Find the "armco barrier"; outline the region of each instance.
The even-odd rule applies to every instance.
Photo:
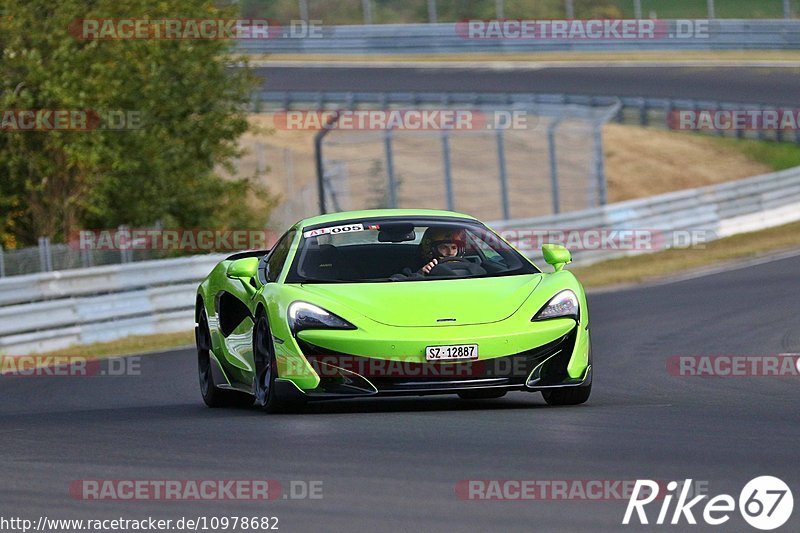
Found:
[[[689,231],[700,232],[708,241],[740,233],[755,231],[800,220],[800,167],[711,186],[672,192],[648,198],[625,201],[587,210],[558,215],[489,223],[496,231],[513,233],[522,230],[631,230],[652,231],[669,236],[672,232]],[[575,264],[587,265],[598,261],[649,251],[610,249],[572,251]],[[539,249],[523,250],[535,260],[541,257]]]
[[[368,109],[378,105],[384,108],[396,106],[482,106],[506,109],[527,109],[540,116],[562,115],[567,106],[598,108],[618,106],[617,121],[621,123],[669,128],[675,126],[670,124],[669,117],[674,111],[689,110],[728,111],[750,110],[761,112],[775,109],[774,105],[759,103],[742,103],[679,98],[654,98],[623,96],[583,95],[560,93],[500,93],[410,92],[263,91],[253,94],[252,107],[258,111],[326,109],[330,107],[344,109]],[[785,132],[779,129],[762,128],[752,130],[738,129],[718,130],[712,133],[727,137],[768,139],[800,143],[800,128]]]
[[[302,38],[274,38],[237,41],[237,51],[241,53],[261,54],[437,54],[490,53],[514,53],[555,51],[640,50],[684,50],[800,49],[800,20],[750,20],[708,20],[708,32],[701,37],[683,38],[671,38],[670,35],[678,35],[678,20],[659,21],[667,30],[664,36],[650,39],[611,39],[601,40],[589,38],[562,39],[498,38],[471,39],[464,36],[464,27],[456,23],[422,24],[394,24],[339,26],[322,26],[319,31]],[[685,26],[689,21],[681,21]]]
[[[219,259],[218,255],[207,255],[169,260],[147,261],[121,265],[114,265],[11,277],[0,280],[0,307],[20,303],[26,303],[70,297],[123,292],[147,287],[176,284],[182,280],[189,281],[202,279]]]
[[[178,259],[143,262],[15,277],[0,280],[0,355],[13,355],[47,351],[137,335],[192,330],[196,285],[225,256],[207,255]],[[706,232],[711,238],[752,231],[800,220],[800,167],[783,171],[701,188],[679,191],[648,198],[626,201],[588,210],[545,217],[489,223],[496,231],[564,229],[569,230],[654,230],[664,232],[691,230]],[[638,252],[629,250],[574,250],[573,256],[576,264],[581,265]],[[537,258],[539,250],[525,250],[532,258]]]
[[[191,331],[197,285],[224,256],[220,255],[206,255],[184,258],[106,266],[13,277],[0,280],[0,354],[14,355],[49,351],[99,342],[111,341],[128,336]]]

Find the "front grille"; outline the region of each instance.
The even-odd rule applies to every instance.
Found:
[[[573,329],[570,333],[546,345],[512,355],[486,360],[446,363],[410,362],[395,360],[383,360],[335,352],[298,340],[299,345],[310,364],[321,378],[320,388],[331,392],[343,386],[352,387],[358,376],[368,383],[360,383],[360,387],[367,388],[370,382],[380,392],[395,392],[436,389],[455,389],[473,386],[521,387],[525,385],[528,377],[537,367],[536,384],[556,383],[566,378],[566,368],[572,353],[577,329]]]

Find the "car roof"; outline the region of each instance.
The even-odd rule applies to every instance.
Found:
[[[373,209],[369,210],[348,211],[326,214],[308,218],[299,221],[293,227],[298,228],[302,228],[324,224],[332,223],[355,219],[366,218],[416,217],[439,217],[460,218],[468,220],[478,220],[473,217],[465,214],[443,210],[421,209]]]

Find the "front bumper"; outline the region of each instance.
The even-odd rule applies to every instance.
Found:
[[[462,362],[425,362],[423,358],[378,358],[344,353],[319,346],[297,338],[296,344],[303,355],[303,362],[316,379],[313,387],[302,387],[308,380],[296,380],[279,371],[279,375],[284,376],[276,382],[276,394],[289,399],[321,400],[359,397],[452,394],[463,391],[486,390],[535,392],[554,388],[585,387],[591,385],[592,377],[588,329],[571,320],[571,326],[552,340],[532,348],[501,356]]]

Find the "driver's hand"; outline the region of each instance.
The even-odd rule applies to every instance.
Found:
[[[438,259],[434,259],[422,267],[421,271],[426,274],[430,273],[430,272],[438,263]]]

